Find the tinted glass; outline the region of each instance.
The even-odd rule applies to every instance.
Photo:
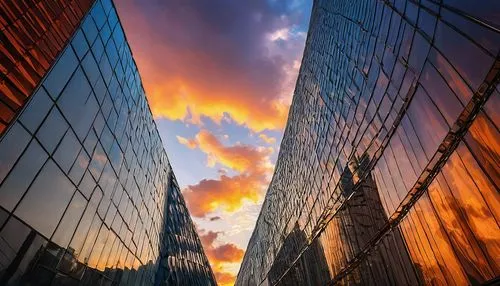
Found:
[[[497,282],[500,271],[498,253],[500,242],[499,214],[498,107],[498,50],[499,28],[497,17],[500,6],[491,0],[480,4],[457,0],[433,1],[375,1],[319,0],[314,2],[305,50],[275,171],[238,275],[236,285],[467,285]]]

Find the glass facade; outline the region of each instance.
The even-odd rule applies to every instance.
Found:
[[[24,18],[42,25],[43,29],[37,26],[28,26],[45,35],[31,42],[30,50],[23,55],[19,66],[4,69],[2,83],[7,85],[10,72],[17,74],[16,68],[23,67],[23,61],[36,65],[43,53],[37,50],[55,44],[49,34],[57,38],[58,48],[49,48],[53,53],[39,72],[37,80],[31,80],[19,102],[20,113],[1,123],[8,125],[0,139],[0,285],[172,285],[164,274],[166,269],[180,277],[174,284],[185,285],[214,285],[214,279],[194,227],[190,220],[146,99],[139,74],[114,7],[111,0],[91,1],[10,1],[0,4],[2,11],[2,35],[8,34],[13,25],[17,30],[21,26],[3,17],[22,9]],[[2,52],[11,52],[10,45],[19,45],[9,39],[7,44],[2,40]],[[3,90],[12,88],[3,85],[0,100],[0,105],[11,96]],[[87,7],[88,12],[74,14],[76,7]],[[182,261],[170,267],[169,261]],[[43,20],[51,15],[53,22]]]
[[[192,221],[179,187],[173,173],[171,173],[167,195],[165,213],[165,229],[163,238],[165,247],[162,253],[162,262],[158,274],[158,280],[163,281],[165,285],[216,285],[214,276],[211,270],[207,257],[206,257],[200,240],[197,234],[195,226]]]
[[[500,282],[500,133],[500,87],[500,2],[491,0],[481,2],[454,0],[433,1],[317,0],[314,4],[304,56],[274,175],[237,278],[236,285],[421,285],[473,285]]]

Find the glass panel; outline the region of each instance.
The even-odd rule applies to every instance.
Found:
[[[482,166],[489,177],[498,189],[500,188],[500,139],[500,134],[498,130],[484,114],[485,113],[480,113],[474,121],[465,137],[466,141],[470,147],[476,158],[478,163]]]
[[[413,69],[416,73],[420,73],[423,67],[430,47],[430,43],[419,33],[415,33],[409,59],[409,64]]]
[[[54,163],[51,159],[45,165],[39,174],[15,211],[16,215],[28,223],[41,233],[47,237],[51,236],[61,217],[73,193],[75,188],[67,178]]]
[[[50,154],[54,151],[59,142],[62,138],[68,128],[67,124],[60,112],[54,107],[38,131],[36,135],[42,144]]]
[[[76,56],[71,48],[66,48],[44,81],[43,85],[54,100],[58,97],[60,93],[78,65],[78,60]]]
[[[463,142],[457,147],[457,152],[460,156],[462,162],[468,174],[472,180],[475,185],[482,195],[482,198],[486,201],[482,208],[489,208],[489,209],[493,215],[492,219],[496,219],[498,223],[500,220],[500,194],[498,191],[482,170],[473,156],[471,152],[467,148]],[[500,231],[498,235],[500,239]]]
[[[449,126],[453,125],[464,107],[463,106],[455,95],[450,89],[447,84],[441,76],[437,71],[431,64],[427,63],[424,68],[421,78],[421,82],[426,92],[430,95],[432,100],[436,105],[441,113],[447,121]]]
[[[0,250],[2,250],[0,253],[0,273],[5,273],[7,269],[16,257],[22,246],[28,237],[30,233],[30,229],[20,222],[20,221],[13,217],[12,217],[3,228],[0,233]]]
[[[105,225],[102,225],[96,240],[92,249],[92,252],[90,256],[88,261],[88,265],[93,268],[98,268],[96,269],[104,270],[104,265],[98,265],[99,259],[103,249],[104,249],[105,245],[109,232]]]
[[[22,258],[20,262],[16,272],[9,281],[10,285],[21,285],[25,283],[30,284],[37,284],[41,282],[36,279],[36,275],[33,275],[33,266],[39,258],[41,252],[47,244],[47,240],[39,235],[38,236],[33,230],[25,241],[25,245],[27,249]]]
[[[465,209],[460,205],[460,201],[456,200],[446,181],[441,173],[440,173],[435,180],[429,187],[428,193],[434,208],[439,217],[445,231],[446,231],[455,252],[464,270],[469,278],[474,281],[484,281],[486,277],[491,277],[491,268],[484,256],[481,246],[474,236],[466,217]]]
[[[63,139],[57,149],[53,157],[53,158],[59,165],[65,173],[68,173],[76,158],[81,148],[81,146],[78,140],[72,131],[68,130],[65,135]]]
[[[97,1],[97,2],[91,12],[92,17],[94,20],[98,29],[101,29],[104,24],[106,21],[106,16],[102,7],[102,5],[100,1]]]
[[[14,208],[26,191],[45,162],[48,156],[39,144],[34,139],[17,163],[15,167],[1,186],[0,189],[0,204],[6,209],[10,211]]]
[[[92,52],[94,56],[95,59],[99,62],[104,52],[104,46],[99,36],[97,38],[93,44],[92,47]]]
[[[481,46],[489,50],[489,52],[495,55],[499,52],[500,48],[500,34],[475,22],[470,20],[462,15],[454,13],[444,8],[441,12],[442,19],[450,23],[461,31],[465,33]]]
[[[74,48],[77,55],[80,60],[83,58],[89,49],[89,47],[82,30],[78,30],[75,34],[71,44],[72,44],[73,48]]]
[[[102,75],[105,81],[106,85],[109,85],[113,71],[108,59],[105,53],[101,59],[99,64]]]
[[[89,171],[87,171],[84,176],[81,182],[80,183],[78,188],[86,198],[90,198],[91,195],[96,185],[96,183]]]
[[[101,173],[104,167],[107,162],[107,157],[104,151],[99,143],[98,143],[96,148],[92,157],[92,160],[90,164],[89,169],[91,173],[96,181],[100,178]]]
[[[82,28],[84,32],[85,36],[89,43],[93,43],[98,34],[98,31],[93,20],[91,16],[87,16],[84,21],[82,25]]]
[[[444,3],[460,10],[467,15],[471,15],[483,21],[490,22],[494,25],[497,29],[500,28],[500,19],[498,19],[498,12],[500,9],[500,3],[495,0],[482,0],[481,5],[474,5],[478,3],[466,1],[456,0],[445,0]]]
[[[96,145],[98,140],[94,130],[92,129],[90,129],[90,131],[85,139],[84,144],[85,149],[89,155],[94,153],[94,149]]]
[[[433,64],[441,75],[443,76],[447,83],[459,98],[463,105],[467,105],[472,97],[472,92],[469,86],[465,82],[463,77],[454,67],[450,65],[449,61],[441,54],[432,47],[429,56]]]
[[[408,112],[413,127],[418,137],[418,139],[429,159],[436,152],[437,148],[444,138],[448,130],[448,127],[443,118],[435,106],[431,101],[425,91],[419,88],[415,94],[410,105]]]
[[[414,208],[414,212],[418,214],[420,221],[424,227],[426,234],[426,239],[428,239],[432,246],[433,251],[440,268],[446,279],[446,284],[465,285],[469,283],[466,275],[461,266],[446,234],[434,212],[433,206],[430,203],[429,197],[425,193],[419,200],[417,204]]]
[[[88,78],[89,81],[92,86],[101,78],[97,63],[94,58],[95,57],[91,54],[93,53],[88,53],[84,58],[81,64],[85,73]]]
[[[417,272],[423,281],[424,279],[425,284],[432,285],[446,285],[446,279],[443,274],[439,263],[434,255],[433,251],[422,225],[417,215],[414,210],[407,215],[400,225],[404,236],[408,246],[409,251]]]
[[[68,248],[74,249],[74,255],[78,258],[92,223],[96,211],[95,207],[91,206],[92,205],[88,205],[81,219],[78,223],[78,225],[74,235]],[[78,260],[82,262],[84,260]]]
[[[27,129],[33,133],[35,133],[36,130],[40,125],[42,121],[52,106],[53,102],[45,91],[41,86],[37,91],[32,97],[28,105],[22,113],[20,117],[20,120]]]
[[[451,156],[442,170],[448,184],[465,216],[466,221],[474,234],[476,239],[480,242],[484,253],[490,257],[488,259],[490,264],[496,261],[493,265],[497,264],[500,256],[500,231],[498,231],[498,215],[499,209],[492,209],[492,207],[497,207],[500,201],[498,197],[500,196],[496,190],[492,191],[490,186],[483,184],[486,189],[479,190],[476,184],[482,176],[477,176],[472,179],[468,171],[472,171],[463,165],[471,154],[467,155],[463,147],[460,153],[467,157],[459,156],[456,152]],[[490,273],[489,267],[484,266],[483,274]],[[497,221],[493,215],[497,213]],[[492,278],[491,273],[486,276]],[[482,196],[488,195],[487,198]]]
[[[89,157],[82,148],[75,162],[71,168],[69,175],[70,179],[74,182],[77,186],[80,182],[90,161]]]
[[[500,112],[496,106],[500,106],[500,93],[498,90],[494,90],[490,97],[484,106],[484,111],[491,120],[494,125],[495,125],[497,129],[500,127]]]
[[[102,222],[97,215],[95,215],[91,225],[80,253],[79,256],[79,260],[85,263],[86,263],[90,260],[89,259],[92,254],[92,248],[95,242],[100,230],[101,226],[103,225]]]
[[[17,123],[15,123],[9,131],[1,138],[0,145],[0,150],[3,150],[0,153],[0,182],[3,180],[21,154],[24,149],[28,144],[31,137],[28,132]]]
[[[75,194],[67,208],[63,216],[63,218],[59,224],[56,231],[51,239],[53,241],[65,249],[73,235],[77,225],[81,218],[87,204],[87,200],[78,192],[75,192]]]
[[[493,59],[487,55],[470,41],[445,24],[441,21],[439,21],[437,27],[435,39],[435,45],[465,79],[471,85],[473,89],[477,89],[484,79],[493,62]],[[460,46],[460,49],[455,48]]]
[[[98,106],[94,98],[90,95],[91,91],[91,88],[84,74],[80,68],[78,68],[57,102],[57,104],[68,121],[71,124],[77,135],[83,141],[97,112]]]

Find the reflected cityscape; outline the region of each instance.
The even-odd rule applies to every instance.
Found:
[[[499,90],[500,68],[500,2],[484,1],[479,5],[470,1],[378,1],[316,0],[313,7],[305,51],[275,171],[238,275],[235,285],[498,285],[500,272],[500,177]]]
[[[0,4],[2,45],[0,63],[3,72],[0,101],[0,285],[216,285],[215,279],[181,194],[148,105],[139,74],[113,3],[109,0],[68,0],[64,1],[6,1]]]

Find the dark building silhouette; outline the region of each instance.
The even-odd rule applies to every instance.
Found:
[[[111,0],[77,0],[37,1],[1,1],[0,6],[0,66],[3,74],[0,83],[0,285],[215,285],[215,280],[184,202],[146,100],[140,77],[114,6]]]
[[[498,1],[482,1],[481,5],[468,1],[381,1],[315,0],[302,63],[275,171],[237,278],[236,285],[471,285],[499,283],[500,267],[500,153],[499,114],[500,29]]]
[[[167,195],[165,210],[165,230],[163,234],[163,239],[165,247],[161,254],[162,258],[160,268],[157,274],[157,280],[162,281],[159,285],[215,285],[215,280],[200,240],[197,234],[195,226],[192,221],[178,185],[175,178],[172,174]]]

